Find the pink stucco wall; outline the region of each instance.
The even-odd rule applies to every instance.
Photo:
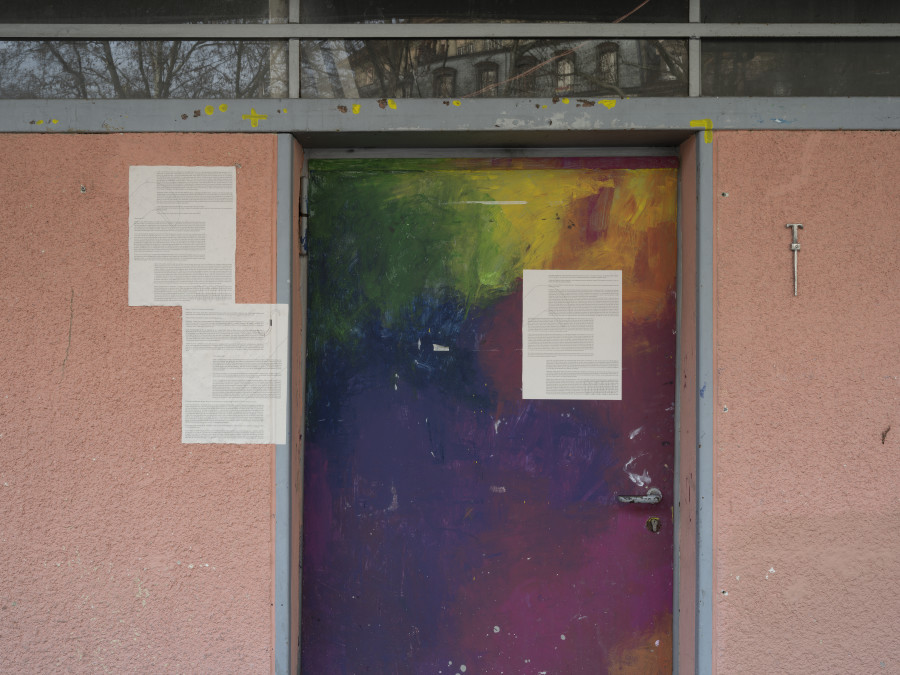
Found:
[[[900,134],[883,132],[781,132],[721,132],[715,134],[716,343],[715,510],[716,549],[715,662],[718,673],[900,673],[900,379]],[[789,222],[800,222],[799,297],[793,296]]]
[[[128,307],[128,166],[141,164],[237,165],[237,303],[274,302],[276,142],[272,135],[0,136],[0,377],[0,672],[179,672],[268,673],[272,635],[272,446],[184,445],[180,444],[181,326],[180,307]]]

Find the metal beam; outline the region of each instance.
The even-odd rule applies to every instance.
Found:
[[[399,99],[395,101],[361,99],[123,100],[0,100],[0,132],[268,132],[293,133],[309,147],[326,145],[389,146],[429,143],[434,146],[541,145],[597,145],[621,138],[617,145],[674,144],[701,129],[846,129],[900,130],[900,98],[658,98],[592,99],[495,99]]]
[[[0,40],[77,40],[106,39],[110,40],[199,39],[265,40],[280,39],[354,39],[481,38],[604,39],[679,38],[688,39],[711,38],[793,39],[802,38],[900,38],[900,23],[774,23],[770,24],[676,23],[486,23],[325,24],[31,24],[0,24]]]

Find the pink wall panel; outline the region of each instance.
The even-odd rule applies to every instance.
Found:
[[[715,135],[716,337],[715,525],[716,531],[716,664],[718,673],[833,673],[900,672],[900,528],[896,527],[900,513],[900,358],[900,231],[896,222],[900,207],[900,134],[883,132],[722,132]],[[799,297],[793,296],[789,222],[800,222]]]
[[[267,672],[272,624],[271,446],[182,445],[180,441],[181,337],[180,307],[128,307],[128,166],[137,164],[236,165],[238,189],[237,302],[274,302],[275,136],[261,135],[0,136],[2,199],[0,203],[0,616],[0,672]]]

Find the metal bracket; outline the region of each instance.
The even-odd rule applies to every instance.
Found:
[[[785,225],[786,228],[792,228],[793,232],[793,240],[790,246],[790,249],[793,253],[794,277],[794,296],[798,296],[798,267],[797,263],[798,259],[798,252],[800,249],[800,245],[798,241],[798,229],[803,229],[803,225],[798,223],[790,223]]]

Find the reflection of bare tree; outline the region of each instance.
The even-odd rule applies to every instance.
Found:
[[[305,41],[301,48],[302,96],[325,98],[357,95],[364,98],[423,97],[540,96],[599,95],[632,96],[637,95],[670,96],[687,94],[686,42],[682,40],[571,41],[551,39],[423,39],[419,40],[379,40]]]
[[[260,42],[236,41],[185,41],[181,40],[127,41],[94,40],[90,41],[40,41],[0,43],[0,97],[9,98],[240,98],[269,96],[273,84],[286,80],[286,72],[273,72],[269,44]]]

